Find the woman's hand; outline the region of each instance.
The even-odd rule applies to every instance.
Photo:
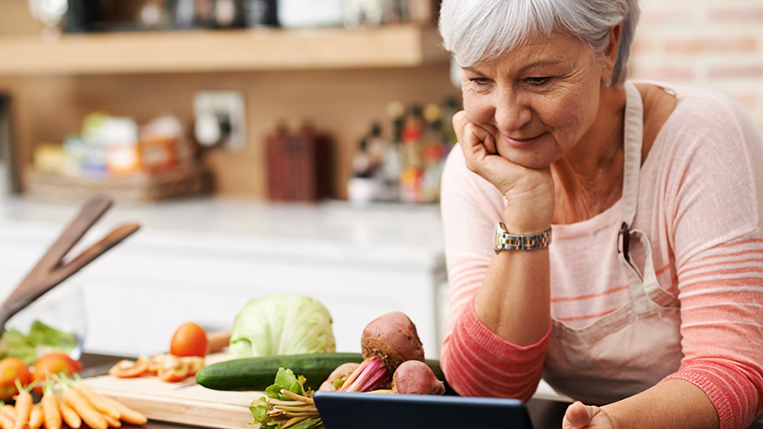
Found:
[[[493,184],[503,193],[511,187],[512,178],[511,169],[519,167],[498,155],[495,140],[493,133],[484,128],[469,121],[465,111],[459,111],[453,117],[453,122],[458,141],[463,151],[468,168]]]
[[[563,429],[610,429],[614,428],[612,421],[606,411],[599,407],[593,406],[587,406],[580,402],[575,402],[567,408],[562,425]]]
[[[514,163],[499,154],[495,138],[496,131],[487,126],[481,126],[470,121],[465,111],[459,111],[453,117],[453,126],[464,155],[466,164],[469,169],[494,185],[506,199],[507,211],[504,216],[509,231],[515,233],[534,233],[546,230],[550,226],[554,209],[554,185],[549,168],[541,169],[531,169]]]

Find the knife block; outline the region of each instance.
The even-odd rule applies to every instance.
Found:
[[[271,201],[282,202],[316,202],[321,199],[331,196],[332,174],[333,170],[331,140],[328,136],[317,132],[309,125],[305,125],[295,133],[290,132],[285,127],[280,126],[266,138],[265,147],[267,178],[267,196]]]

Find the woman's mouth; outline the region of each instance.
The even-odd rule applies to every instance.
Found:
[[[524,149],[537,143],[541,138],[544,134],[540,134],[531,137],[519,136],[514,137],[506,136],[505,135],[504,139],[510,146],[515,148]]]

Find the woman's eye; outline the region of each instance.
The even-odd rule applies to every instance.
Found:
[[[536,86],[540,86],[547,83],[550,79],[550,77],[544,77],[546,76],[542,77],[530,77],[525,79],[526,82],[532,85]]]
[[[485,85],[488,83],[488,79],[481,77],[477,77],[475,78],[470,78],[469,80],[474,83],[478,85]]]

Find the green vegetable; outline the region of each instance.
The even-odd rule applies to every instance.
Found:
[[[332,371],[344,363],[350,362],[359,363],[363,361],[361,353],[340,353],[336,352],[264,357],[229,360],[211,364],[201,369],[196,375],[196,380],[198,384],[207,388],[217,390],[244,391],[262,391],[272,384],[274,375],[278,372],[279,368],[288,368],[306,378],[305,387],[316,391],[328,377]],[[438,360],[427,358],[426,362],[440,381],[445,379]]]
[[[332,330],[332,319],[327,309],[315,299],[300,295],[272,294],[263,298],[250,300],[234,318],[228,354],[229,359],[310,353],[332,352],[336,350],[335,341]]]
[[[327,379],[331,372],[343,363],[351,362],[360,363],[363,359],[360,353],[317,353],[237,359],[224,361],[209,365],[201,369],[196,375],[197,383],[207,388],[218,390],[237,390],[262,391],[272,384],[274,375],[281,367],[288,368],[297,373],[306,377],[305,387],[310,389],[317,390],[322,382]]]
[[[261,429],[280,429],[284,428],[297,429],[310,429],[324,427],[312,400],[312,391],[306,392],[304,388],[305,377],[301,375],[297,377],[291,369],[285,368],[279,368],[276,374],[275,382],[264,390],[264,395],[253,401],[250,407],[254,420],[251,424],[259,424]]]
[[[69,352],[77,346],[77,339],[73,334],[67,333],[54,328],[36,319],[32,324],[30,328],[29,334],[25,335],[21,332],[15,329],[4,331],[0,343],[0,358],[9,357],[17,357],[23,360],[29,365],[33,363],[39,355],[43,354],[50,351],[60,351],[65,353]]]

